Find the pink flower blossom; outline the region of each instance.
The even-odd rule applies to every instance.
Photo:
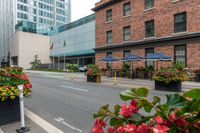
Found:
[[[128,124],[130,125],[125,125],[124,128],[125,132],[130,133],[134,133],[137,128],[136,125],[132,124]]]
[[[103,121],[98,119],[95,121],[94,127],[92,129],[92,133],[104,133],[103,129],[106,125],[107,124]]]
[[[156,125],[153,129],[153,133],[166,133],[170,130],[169,129],[167,126],[161,125]]]
[[[147,133],[152,129],[150,127],[143,123],[144,124],[139,125],[138,128],[137,128],[135,133]]]
[[[125,105],[127,104],[123,104],[121,107],[120,115],[126,118],[128,118],[132,116],[132,115],[138,111],[138,103],[135,101],[131,101],[130,105],[128,106]]]
[[[163,124],[163,119],[159,116],[157,116],[153,119],[155,120],[157,124]]]

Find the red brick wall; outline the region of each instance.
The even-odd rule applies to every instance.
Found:
[[[181,0],[178,2],[172,3],[172,0],[155,0],[155,8],[151,10],[147,11],[144,11],[144,0],[122,0],[122,1],[96,12],[96,47],[100,47],[105,45],[106,43],[106,31],[113,30],[113,45],[116,45],[122,42],[123,38],[122,31],[125,26],[131,25],[132,34],[131,36],[131,40],[134,41],[143,40],[144,38],[144,25],[145,21],[151,20],[154,19],[155,21],[155,36],[158,37],[163,37],[172,36],[174,35],[173,31],[174,23],[174,14],[180,13],[183,12],[187,12],[187,32],[195,32],[200,31],[200,9],[199,4],[200,6],[200,0]],[[130,11],[132,12],[130,17],[123,18],[122,15],[122,11],[123,3],[129,2],[127,1],[131,1],[132,10]],[[113,20],[110,24],[105,22],[106,16],[106,12],[109,8],[113,10]]]
[[[200,43],[195,43],[191,44],[188,44],[187,47],[187,60],[188,68],[193,69],[200,69]]]

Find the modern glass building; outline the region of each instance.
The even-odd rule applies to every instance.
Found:
[[[54,29],[54,34],[51,38],[51,48],[50,55],[53,60],[56,64],[60,63],[61,64],[66,63],[82,65],[86,65],[89,64],[94,63],[95,51],[93,50],[95,47],[95,14],[93,14],[78,20],[65,25],[55,30]]]
[[[14,32],[15,34],[15,25],[21,22],[22,21],[28,21],[37,24],[43,24],[47,26],[49,26],[49,28],[54,27],[59,27],[70,22],[71,20],[71,0],[0,0],[0,16],[1,14],[0,21],[0,63],[3,59],[8,61],[9,57],[9,49],[10,39]]]

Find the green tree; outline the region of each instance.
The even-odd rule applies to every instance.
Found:
[[[41,63],[41,60],[38,59],[38,55],[36,55],[35,54],[34,59],[30,64],[32,65],[31,68],[31,69],[35,69],[38,68]]]

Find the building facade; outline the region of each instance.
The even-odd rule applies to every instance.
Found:
[[[71,1],[69,0],[1,0],[0,3],[0,13],[2,17],[0,19],[0,28],[1,26],[0,33],[0,63],[3,59],[4,60],[8,61],[10,57],[10,49],[9,45],[11,40],[11,38],[15,32],[15,25],[23,20],[24,21],[28,21],[37,24],[44,24],[50,27],[59,27],[70,22],[71,18]]]
[[[189,68],[196,69],[200,69],[200,6],[199,8],[200,2],[199,0],[130,0],[101,0],[100,2],[96,3],[96,5],[93,9],[96,13],[96,49],[95,47],[96,55],[96,61],[100,66],[102,68],[107,68],[106,63],[97,62],[104,56],[111,55],[117,58],[122,58],[129,54],[134,54],[143,57],[149,53],[161,52],[173,58],[173,62],[176,63],[180,62],[184,64]],[[144,67],[148,65],[148,63],[142,62],[134,63],[134,67]],[[121,69],[122,63],[118,62],[113,64],[113,69]],[[160,61],[160,65],[162,65]]]
[[[57,29],[51,37],[51,48],[50,55],[54,63],[54,64],[58,64],[62,69],[64,65],[68,63],[72,64],[85,65],[90,64],[95,62],[95,53],[93,49],[95,48],[95,13],[91,15],[87,16],[78,20],[65,25]]]

